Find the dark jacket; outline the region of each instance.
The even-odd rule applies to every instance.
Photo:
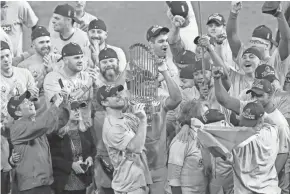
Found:
[[[52,161],[53,171],[54,182],[52,187],[57,193],[61,193],[64,189],[67,182],[70,174],[73,170],[72,168],[73,158],[70,141],[69,136],[65,135],[62,137],[54,133],[48,136],[49,144],[50,144]],[[84,162],[90,155],[94,159],[96,152],[95,146],[89,128],[84,132],[78,131],[81,139],[82,151],[82,155]],[[77,174],[77,176],[81,181],[87,185],[89,185],[92,181],[93,174],[92,167],[90,167],[85,174]]]

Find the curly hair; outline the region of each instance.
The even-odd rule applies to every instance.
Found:
[[[183,104],[183,107],[182,105],[181,110],[178,117],[178,122],[181,123],[182,123],[191,119],[192,118],[198,118],[202,117],[202,107],[204,104],[204,102],[199,100],[192,100]]]

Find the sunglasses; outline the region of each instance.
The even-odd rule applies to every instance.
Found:
[[[256,94],[255,92],[251,92],[251,97],[253,98],[257,97],[258,98],[263,97],[263,94]]]
[[[270,45],[266,43],[259,40],[250,40],[250,43],[257,45],[263,45],[267,47]]]
[[[71,111],[72,110],[76,110],[80,108],[86,108],[88,105],[88,103],[84,101],[79,102],[81,101],[72,101],[70,104]]]

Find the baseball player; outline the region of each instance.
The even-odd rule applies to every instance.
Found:
[[[12,52],[9,47],[9,45],[5,42],[1,41],[1,84],[0,82],[1,90],[1,108],[3,112],[3,113],[7,113],[7,109],[6,106],[8,102],[9,99],[14,96],[19,95],[23,93],[27,90],[29,90],[34,97],[38,97],[39,92],[38,88],[37,88],[33,77],[29,70],[12,66]]]
[[[75,101],[79,101],[83,103],[84,107],[82,107],[80,111],[82,115],[83,123],[85,127],[89,127],[92,125],[91,118],[91,111],[92,85],[94,82],[96,75],[92,71],[88,73],[88,72],[83,71],[83,52],[80,46],[76,43],[69,43],[63,47],[62,52],[62,56],[61,61],[63,59],[64,67],[58,71],[53,71],[47,74],[44,80],[44,84],[43,85],[45,97],[48,105],[52,98],[56,93],[60,93],[61,91],[66,94],[66,104]]]
[[[264,25],[261,25],[255,28],[252,34],[250,41],[250,45],[258,48],[261,52],[262,56],[261,61],[262,59],[263,64],[267,64],[274,67],[276,73],[281,83],[284,83],[285,77],[288,71],[288,65],[290,58],[290,52],[288,48],[289,47],[290,33],[290,29],[284,15],[279,7],[274,15],[277,19],[279,28],[281,34],[281,38],[280,43],[278,49],[276,49],[277,44],[272,38],[272,33],[271,29]],[[246,49],[244,45],[241,41],[237,33],[237,19],[240,12],[242,8],[242,2],[232,2],[232,6],[227,25],[226,30],[228,41],[231,48],[234,59],[241,68],[244,68],[242,62],[243,58],[243,54]],[[255,68],[250,66],[248,67],[245,68]],[[271,56],[271,50],[274,50]]]
[[[27,1],[1,1],[1,28],[8,34],[13,45],[13,53],[14,57],[20,56],[22,54],[23,40],[23,26],[27,26],[27,27],[32,29],[33,30],[37,24],[38,20],[38,19],[31,7]]]
[[[104,21],[100,19],[94,19],[89,23],[88,30],[88,35],[90,42],[90,49],[89,53],[91,53],[91,62],[90,66],[92,67],[96,66],[100,68],[100,66],[98,58],[100,51],[107,48],[113,49],[117,54],[119,63],[119,68],[120,72],[122,72],[126,69],[128,68],[127,65],[126,57],[124,51],[120,48],[110,45],[107,42],[108,34],[108,30],[106,25]]]
[[[75,11],[75,20],[74,27],[78,28],[86,32],[87,32],[88,26],[91,21],[98,18],[85,11],[86,5],[86,1],[76,1],[74,2],[73,3]],[[49,28],[48,28],[50,32],[53,32],[53,26],[52,22],[53,18],[52,17],[49,23]]]
[[[196,46],[193,42],[195,37],[199,34],[196,17],[191,3],[190,1],[168,1],[167,4],[169,8],[167,14],[170,20],[172,20],[174,16],[178,15],[178,16],[182,17],[185,21],[181,27],[180,30],[180,34],[181,38],[185,45],[186,50],[191,50],[189,51],[195,52]],[[195,6],[195,2],[191,2],[194,3]]]
[[[87,36],[85,32],[79,29],[74,27],[75,19],[75,11],[73,7],[67,4],[62,4],[64,5],[58,5],[55,9],[52,17],[52,21],[53,31],[50,32],[51,36],[51,45],[53,46],[52,50],[57,53],[61,55],[62,48],[67,44],[71,42],[77,43],[85,52],[85,48],[89,46],[89,41]],[[85,55],[85,61],[87,60],[86,53],[84,53]]]

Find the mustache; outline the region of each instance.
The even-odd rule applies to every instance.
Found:
[[[97,37],[93,36],[91,38],[90,36],[91,40],[101,40],[101,37]]]

